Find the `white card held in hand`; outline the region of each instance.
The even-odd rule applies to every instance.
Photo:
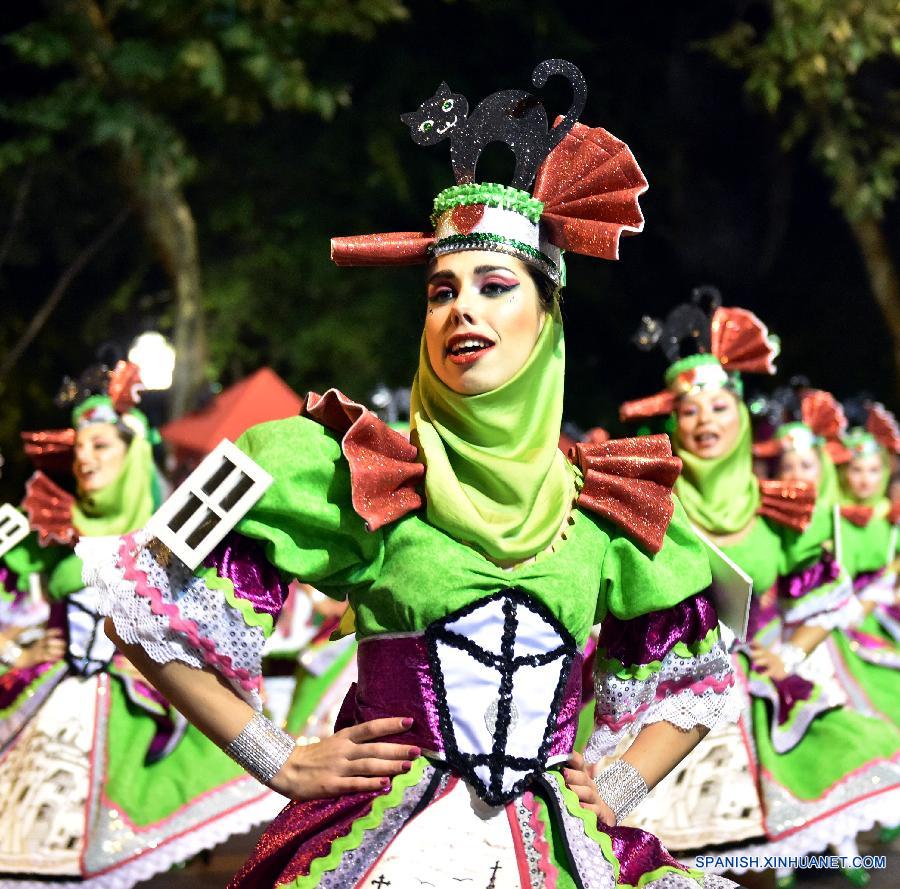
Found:
[[[190,569],[194,570],[212,550],[262,496],[274,479],[228,439],[223,439],[175,491],[151,518],[146,530],[166,546]]]

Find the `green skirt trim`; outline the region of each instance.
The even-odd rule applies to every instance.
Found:
[[[367,831],[378,826],[382,821],[386,811],[400,804],[407,789],[420,781],[424,771],[429,763],[425,757],[419,757],[413,762],[410,772],[393,777],[390,791],[375,798],[368,813],[355,821],[349,833],[335,840],[332,844],[328,854],[314,860],[311,865],[309,874],[297,878],[291,882],[277,884],[280,889],[313,889],[319,885],[320,879],[323,874],[338,867],[344,854],[359,847]]]
[[[831,637],[847,672],[858,685],[874,709],[889,719],[896,725],[900,726],[900,681],[896,670],[890,667],[873,664],[863,659],[855,652],[849,639],[843,632],[834,631]],[[860,628],[876,636],[876,631],[872,624],[864,623]],[[873,618],[871,623],[878,624]]]
[[[694,869],[684,869],[667,866],[663,866],[652,871],[642,874],[637,884],[620,883],[620,864],[612,849],[612,841],[608,834],[599,830],[596,825],[597,818],[593,812],[583,808],[576,794],[567,787],[562,774],[556,771],[546,773],[550,779],[557,782],[568,813],[582,821],[586,835],[599,845],[604,856],[613,868],[617,886],[628,887],[632,889],[639,889],[669,873],[697,880],[699,886],[704,882],[704,872]]]
[[[0,711],[0,720],[6,719],[13,714],[25,703],[29,700],[40,690],[46,685],[51,682],[62,672],[67,671],[67,665],[64,660],[60,660],[59,662],[33,682],[24,688],[22,692],[5,708]]]

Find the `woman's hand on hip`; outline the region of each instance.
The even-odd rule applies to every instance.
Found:
[[[383,790],[390,787],[392,777],[409,771],[413,760],[422,754],[418,747],[403,744],[380,742],[380,738],[403,733],[411,727],[413,720],[409,718],[383,718],[366,722],[341,730],[317,743],[296,747],[269,786],[293,800],[309,800],[341,796],[345,794]]]

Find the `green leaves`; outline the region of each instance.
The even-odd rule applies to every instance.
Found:
[[[789,149],[807,134],[812,137],[812,153],[834,184],[834,200],[850,219],[869,214],[880,217],[886,201],[896,195],[899,157],[897,123],[900,118],[900,95],[876,69],[879,64],[900,55],[900,20],[896,0],[770,0],[771,24],[763,34],[741,21],[702,45],[727,66],[746,72],[745,90],[769,113],[776,116],[783,130],[783,145]]]

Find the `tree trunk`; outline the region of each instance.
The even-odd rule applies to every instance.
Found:
[[[183,193],[179,177],[168,164],[156,164],[153,173],[148,173],[137,156],[124,158],[122,168],[125,184],[138,205],[146,233],[170,280],[175,298],[175,314],[173,344],[176,352],[176,362],[169,406],[170,416],[177,417],[190,410],[205,383],[208,351],[205,325],[198,244],[195,220]]]
[[[872,215],[860,218],[847,220],[862,255],[873,295],[882,315],[892,342],[892,353],[894,372],[893,388],[895,403],[900,402],[900,276],[881,222]]]
[[[205,380],[207,349],[196,224],[182,189],[180,178],[170,160],[154,157],[152,165],[135,150],[122,152],[120,169],[122,181],[140,212],[145,232],[170,280],[175,300],[174,346],[177,353],[170,403],[170,416],[175,417],[190,409]],[[107,49],[114,44],[114,38],[99,4],[94,0],[58,0],[63,8],[70,8],[80,14],[89,28],[85,44],[75,57],[83,73],[105,89],[108,85],[108,76],[99,59],[103,56],[94,52],[96,47]]]

